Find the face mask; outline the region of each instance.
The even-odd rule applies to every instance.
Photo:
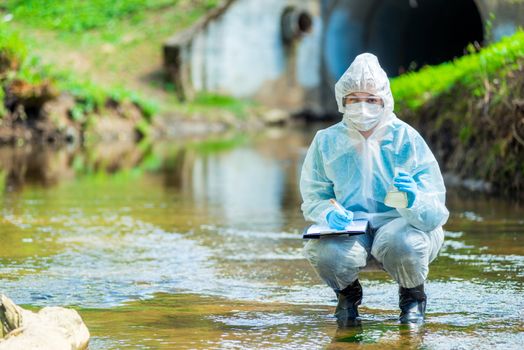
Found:
[[[356,103],[348,104],[345,107],[345,112],[343,118],[344,122],[348,125],[352,126],[356,129],[360,131],[366,131],[370,130],[376,126],[379,122],[382,116],[384,110],[383,106],[375,104],[371,104],[366,102],[360,102]]]

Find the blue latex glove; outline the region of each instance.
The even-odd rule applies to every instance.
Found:
[[[337,210],[332,210],[327,214],[326,219],[330,228],[337,230],[343,230],[353,219],[353,214],[351,211],[347,211],[343,214],[341,213]]]
[[[398,175],[394,179],[394,186],[398,188],[399,191],[407,192],[408,208],[412,207],[415,200],[418,192],[418,188],[416,183],[412,176],[405,172],[399,171]]]

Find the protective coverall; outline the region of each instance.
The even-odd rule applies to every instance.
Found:
[[[393,111],[394,103],[387,76],[380,66],[376,57],[370,54],[362,54],[357,57],[335,86],[335,94],[340,113],[344,113],[343,97],[353,92],[366,92],[381,97],[384,103],[384,109],[379,122],[367,139],[348,122],[344,120],[326,129],[318,131],[306,155],[301,174],[300,188],[303,199],[302,210],[306,220],[326,225],[326,216],[332,209],[328,199],[334,198],[345,208],[353,212],[355,219],[368,218],[374,230],[372,234],[310,240],[305,245],[304,254],[322,279],[336,291],[340,291],[357,280],[359,269],[365,266],[371,254],[398,283],[401,287],[410,288],[423,284],[428,274],[428,264],[436,258],[444,239],[442,225],[447,221],[449,213],[445,206],[445,188],[437,161],[423,139],[415,129],[397,118]],[[395,168],[400,168],[411,174],[419,189],[412,207],[395,209],[385,205],[384,200],[388,187],[393,181]]]

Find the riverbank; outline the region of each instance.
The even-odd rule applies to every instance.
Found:
[[[43,5],[37,1],[23,0],[0,7],[0,52],[2,63],[0,98],[5,103],[0,103],[0,144],[21,144],[30,142],[65,143],[90,140],[140,139],[146,137],[165,137],[210,134],[231,129],[242,130],[257,130],[268,124],[285,123],[289,117],[280,111],[270,110],[251,102],[213,94],[201,94],[189,103],[180,103],[174,95],[172,86],[164,80],[162,73],[161,44],[167,36],[190,25],[219,2],[211,0],[194,1],[150,0],[146,2],[131,0],[78,4],[75,0]],[[74,6],[75,16],[70,10]]]
[[[471,53],[452,62],[425,68],[418,72],[404,75],[392,81],[392,89],[397,102],[396,110],[399,116],[418,129],[432,148],[444,172],[451,173],[463,182],[476,182],[476,188],[514,197],[524,198],[524,32],[520,31],[514,35],[478,51],[474,47],[470,48]]]
[[[89,139],[138,139],[147,136],[152,116],[158,111],[154,105],[125,89],[110,89],[101,87],[91,82],[77,77],[53,66],[42,64],[37,56],[32,55],[22,37],[5,24],[0,24],[0,102],[0,144],[49,143],[59,144],[66,143],[81,143]]]
[[[48,2],[42,2],[38,0],[9,1],[4,7],[0,6],[0,17],[10,20],[5,23],[19,34],[31,49],[31,54],[38,57],[43,64],[53,65],[87,79],[98,86],[108,89],[118,87],[133,91],[156,106],[159,114],[173,110],[179,105],[172,91],[173,87],[166,83],[163,76],[162,59],[162,42],[174,32],[187,28],[209,11],[218,5],[219,0],[108,0],[86,1],[68,0]]]

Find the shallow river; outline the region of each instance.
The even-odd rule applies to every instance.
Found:
[[[301,163],[313,133],[276,130],[255,137],[232,136],[223,140],[174,142],[134,148],[103,146],[88,152],[43,150],[30,152],[18,149],[0,149],[0,184],[2,191],[0,231],[0,290],[18,303],[34,309],[48,305],[72,306],[80,312],[92,334],[90,349],[382,349],[392,348],[455,349],[518,349],[524,342],[524,208],[512,202],[449,189],[448,206],[452,214],[445,228],[447,239],[439,257],[431,266],[428,284],[428,312],[426,325],[415,330],[398,325],[397,287],[384,272],[362,272],[361,279],[364,290],[361,328],[338,329],[333,316],[336,295],[323,285],[301,254],[301,232],[305,224],[299,210],[300,196],[297,184]]]

